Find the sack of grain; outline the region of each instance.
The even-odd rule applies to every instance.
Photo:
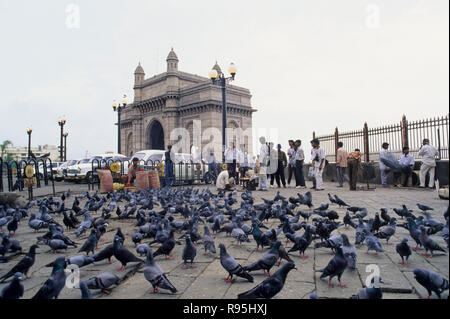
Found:
[[[158,171],[154,170],[152,170],[148,172],[148,177],[149,185],[150,189],[159,189],[160,187],[160,182],[159,178]]]
[[[110,170],[97,170],[100,182],[100,193],[104,193],[111,192],[114,190],[113,185],[113,179]]]
[[[142,190],[150,188],[149,187],[149,183],[148,172],[142,171],[138,171],[140,172],[136,172],[136,182],[135,182],[137,191],[138,190]]]

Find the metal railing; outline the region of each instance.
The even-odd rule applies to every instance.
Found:
[[[8,191],[12,192],[16,190],[20,191],[24,191],[25,169],[30,164],[34,169],[34,174],[33,176],[36,180],[35,188],[42,188],[42,180],[45,186],[49,186],[49,181],[52,181],[53,195],[55,194],[54,178],[52,168],[52,160],[48,158],[43,159],[41,158],[36,160],[35,159],[21,160],[18,162],[14,160],[10,161],[4,161],[0,158],[0,192],[3,192],[5,188],[3,182],[4,175],[6,169],[6,178]],[[44,172],[40,173],[40,163]]]
[[[336,128],[334,134],[318,136],[313,131],[313,138],[318,138],[329,162],[335,162],[337,157],[338,142],[343,142],[345,148],[350,152],[356,148],[360,149],[364,159],[367,163],[372,160],[377,161],[379,158],[379,153],[382,143],[386,142],[390,144],[390,150],[399,157],[402,153],[402,148],[407,145],[415,159],[419,159],[418,153],[422,145],[423,139],[428,138],[431,144],[437,148],[439,152],[439,159],[449,159],[449,114],[445,116],[408,122],[404,114],[400,123],[378,127],[370,128],[365,122],[362,130],[349,131],[342,133]]]

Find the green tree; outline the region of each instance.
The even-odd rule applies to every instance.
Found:
[[[10,140],[6,140],[4,141],[0,144],[1,158],[3,158],[6,152],[7,158],[10,157],[12,156],[9,154],[7,154],[6,150],[8,146],[12,146],[13,144]]]

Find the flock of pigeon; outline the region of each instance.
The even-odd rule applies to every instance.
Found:
[[[46,267],[52,267],[52,273],[32,299],[56,299],[65,285],[68,265],[80,267],[106,260],[110,262],[113,257],[121,263],[120,271],[125,270],[128,263],[144,263],[143,275],[152,286],[151,294],[163,289],[177,294],[176,289],[157,262],[154,257],[174,258],[172,251],[176,245],[184,245],[182,252],[183,268],[194,267],[198,244],[202,244],[205,254],[216,254],[216,241],[222,232],[233,238],[237,245],[255,240],[256,250],[264,253],[257,261],[247,265],[242,265],[228,253],[224,243],[218,243],[220,262],[228,276],[224,280],[232,284],[234,276],[253,282],[252,273],[262,270],[268,277],[252,289],[239,294],[237,298],[272,298],[282,290],[289,272],[297,267],[288,254],[298,251],[301,258],[309,258],[304,252],[313,244],[314,248],[329,248],[334,254],[326,267],[315,271],[321,273],[320,278],[328,278],[328,285],[332,287],[333,278],[337,278],[339,286],[346,287],[341,281],[342,275],[347,268],[355,269],[357,264],[357,251],[355,247],[365,245],[366,251],[383,252],[382,240],[387,245],[392,245],[390,240],[399,226],[407,229],[410,236],[395,245],[402,264],[406,266],[413,250],[424,250],[423,254],[432,259],[435,251],[447,252],[432,237],[443,236],[448,248],[449,232],[449,221],[448,210],[444,213],[445,225],[430,215],[433,208],[417,204],[422,214],[418,217],[404,205],[393,210],[398,217],[390,216],[387,208],[381,208],[374,218],[367,218],[367,208],[350,206],[336,195],[328,194],[330,203],[322,203],[314,209],[311,192],[293,197],[285,198],[278,193],[272,200],[263,199],[263,203],[255,204],[251,192],[212,192],[208,189],[201,190],[192,188],[165,188],[157,190],[111,193],[104,195],[84,193],[76,197],[69,191],[61,196],[61,200],[50,197],[31,201],[23,209],[0,205],[0,262],[9,263],[7,253],[22,251],[20,239],[14,236],[19,224],[26,223],[36,234],[36,241],[22,259],[7,272],[0,275],[0,282],[9,281],[0,292],[0,299],[16,299],[23,296],[24,290],[22,282],[35,262],[37,248],[46,244],[54,253],[73,248],[84,254],[71,257],[60,256]],[[136,254],[124,247],[125,237],[120,227],[115,230],[113,242],[96,253],[97,245],[107,231],[109,219],[134,219],[136,230],[131,239],[136,249]],[[415,280],[428,291],[429,297],[434,292],[440,299],[442,293],[449,288],[449,281],[431,269],[415,268],[414,272]],[[80,280],[81,298],[92,298],[90,290],[97,289],[108,294],[110,288],[120,284],[120,277],[110,272],[104,272],[86,280]],[[372,280],[373,285],[355,293],[354,299],[382,299],[382,289]],[[355,232],[355,244],[351,243],[347,235],[332,233],[340,227],[352,227]],[[342,219],[335,210],[329,209],[331,205],[346,207],[346,212]],[[277,228],[268,229],[264,224],[271,219],[280,220]],[[71,196],[75,197],[71,209],[65,207],[65,200]],[[278,238],[284,234],[286,245],[292,244],[289,251]],[[62,217],[63,226],[55,220],[56,215]],[[414,249],[409,245],[410,239],[416,243]],[[273,266],[280,266],[277,271],[271,273]],[[203,224],[203,233],[199,232],[199,223]],[[84,236],[84,244],[76,243]],[[121,210],[119,202],[126,203]],[[310,298],[319,298],[314,292]]]

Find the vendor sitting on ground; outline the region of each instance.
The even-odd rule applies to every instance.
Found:
[[[218,190],[224,190],[231,191],[235,189],[233,186],[234,184],[234,179],[233,177],[229,177],[232,173],[233,172],[232,167],[228,167],[227,169],[222,171],[217,177],[216,186]]]
[[[135,179],[136,179],[136,172],[140,171],[139,170],[139,159],[135,157],[132,160],[132,162],[128,168],[128,177],[126,185],[129,186],[133,184]]]

